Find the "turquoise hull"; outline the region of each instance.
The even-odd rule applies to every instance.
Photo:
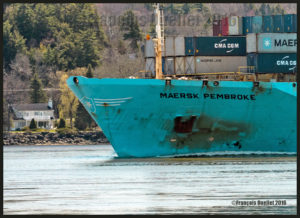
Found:
[[[261,82],[256,87],[253,82],[233,81],[221,81],[217,84],[210,80],[206,86],[201,80],[175,80],[139,79],[105,79],[80,77],[71,77],[66,81],[69,87],[82,103],[92,117],[101,128],[119,157],[147,157],[194,154],[208,152],[296,152],[297,130],[296,118],[297,114],[297,82]]]

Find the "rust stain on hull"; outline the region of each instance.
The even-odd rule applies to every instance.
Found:
[[[224,144],[231,146],[235,146],[238,148],[242,148],[242,139],[248,136],[251,132],[251,128],[247,123],[232,122],[221,120],[216,119],[208,116],[203,115],[199,117],[193,116],[183,122],[177,116],[174,120],[174,130],[171,136],[171,145],[179,149],[186,146],[190,148],[210,148],[213,143]]]

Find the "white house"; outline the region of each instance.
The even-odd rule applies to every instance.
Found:
[[[22,129],[23,127],[28,126],[29,126],[32,119],[36,121],[38,129],[39,128],[52,129],[54,126],[54,113],[53,104],[51,99],[49,99],[48,103],[41,103],[25,104],[13,105],[11,106],[11,110],[13,113],[13,125],[11,129],[12,130]]]

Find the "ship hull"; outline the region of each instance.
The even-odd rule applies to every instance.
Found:
[[[209,81],[205,85],[203,81],[191,80],[173,80],[135,79],[104,79],[76,77],[76,84],[73,76],[66,81],[69,87],[82,103],[91,116],[101,128],[119,157],[149,157],[191,154],[213,152],[296,152],[296,135],[297,129],[296,120],[297,84],[292,82],[261,82],[257,85],[252,82],[234,81],[220,81],[216,83]]]

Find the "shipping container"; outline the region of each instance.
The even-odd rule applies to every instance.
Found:
[[[185,56],[185,46],[184,37],[182,36],[178,36],[176,37],[175,38],[175,56]]]
[[[292,33],[296,32],[295,29],[296,25],[295,27],[295,17],[298,15],[294,14],[288,14],[284,15],[284,32],[288,33]]]
[[[239,71],[239,67],[246,67],[247,65],[247,56],[196,56],[195,59],[196,70],[196,74],[201,73],[207,73],[226,72],[237,72]]]
[[[195,42],[194,37],[185,37],[185,54],[186,56],[190,56],[195,54]]]
[[[231,16],[231,18],[230,16],[228,22],[229,24],[228,35],[241,35],[243,34],[242,23],[242,17],[235,16]]]
[[[249,16],[245,17],[243,17],[243,35],[245,35],[251,33],[252,33],[252,18]]]
[[[185,74],[184,63],[184,57],[175,57],[175,71],[177,75]]]
[[[297,71],[297,55],[294,53],[258,53],[254,54],[250,54],[246,57],[250,60],[247,61],[247,63],[252,64],[247,66],[255,66],[255,72],[258,73],[296,73]]]
[[[227,36],[228,34],[229,28],[228,17],[226,17],[221,20],[222,35],[223,36]]]
[[[148,58],[153,57],[151,58],[155,57],[154,44],[151,38],[150,40],[146,40],[145,43],[145,57]]]
[[[247,53],[257,52],[258,53],[296,53],[297,51],[297,34],[295,33],[266,33],[256,34],[252,33],[254,34],[249,34],[246,36],[247,46]]]
[[[273,28],[274,26],[273,32],[276,33],[282,33],[284,30],[284,24],[283,15],[273,15]]]
[[[294,25],[295,23],[294,29],[297,34],[297,13],[294,17]]]
[[[185,57],[184,60],[185,60],[184,65],[185,69],[184,67],[185,74],[195,74],[195,64],[194,60],[195,62],[194,56],[189,56],[191,57]]]
[[[220,36],[222,35],[222,31],[221,20],[214,20],[213,23],[213,36]]]
[[[196,37],[195,55],[200,56],[245,56],[246,54],[246,37],[244,36],[237,36],[217,37],[211,36],[213,37]]]
[[[261,33],[262,31],[262,16],[256,16],[252,17],[252,33]]]
[[[165,50],[164,54],[166,55],[163,55],[168,57],[171,56],[175,56],[175,50],[174,37],[166,37],[165,40]]]
[[[152,74],[150,75],[155,76],[155,58],[146,58],[145,69],[146,72]]]
[[[164,67],[165,69],[164,70],[166,75],[174,75],[175,73],[175,68],[174,57],[165,57],[165,64],[164,62],[165,67]]]
[[[247,72],[250,73],[255,73],[256,71],[256,67],[255,69],[256,63],[256,58],[257,54],[255,53],[251,53],[247,55],[247,67],[248,65]]]
[[[263,23],[262,28],[263,28],[262,32],[265,33],[269,33],[273,32],[274,27],[273,26],[273,16],[263,16]]]

